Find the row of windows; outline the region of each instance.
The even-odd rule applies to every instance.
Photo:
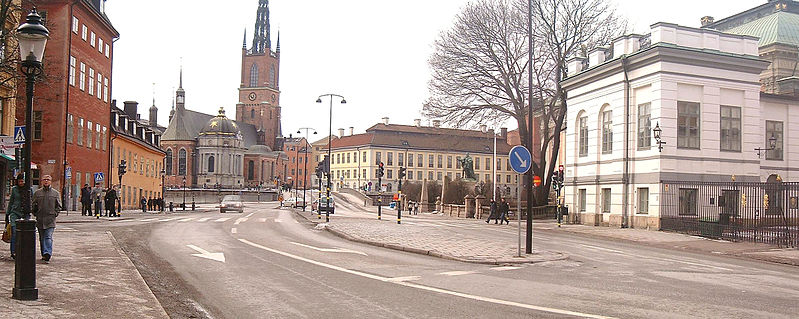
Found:
[[[98,71],[95,76],[95,69],[88,67],[88,75],[86,72],[87,66],[84,62],[80,62],[79,66],[80,73],[78,78],[76,78],[77,66],[77,60],[74,56],[70,56],[69,77],[69,84],[74,87],[77,80],[80,91],[85,91],[88,89],[88,95],[95,96],[95,80],[96,78],[96,97],[104,102],[108,102],[109,95],[108,97],[109,78],[105,77]],[[88,87],[86,84],[88,78]]]
[[[72,29],[71,29],[74,34],[78,34],[80,26],[81,32],[81,37],[84,42],[88,40],[91,47],[96,47],[99,53],[104,55],[106,58],[110,58],[110,43],[104,43],[102,38],[96,35],[94,31],[90,32],[88,28],[85,24],[81,25],[77,17],[73,16],[72,19]]]
[[[637,214],[649,214],[649,188],[637,188],[637,194],[638,198],[637,205]],[[600,208],[602,213],[611,213],[612,199],[612,193],[610,188],[602,188],[600,195]],[[587,206],[587,189],[578,189],[578,201],[577,205],[580,212],[586,212]]]
[[[358,169],[353,169],[351,170],[333,170],[333,175],[335,179],[340,179],[361,178],[368,179],[367,169],[362,169],[362,175],[358,175]],[[418,171],[408,170],[406,173],[406,180],[417,180],[422,181],[424,178],[424,171],[420,170]],[[444,172],[439,172],[427,171],[427,180],[434,180],[443,181]],[[394,179],[394,170],[388,168],[385,172],[385,177],[388,181]],[[517,176],[514,180],[518,179],[518,175],[505,174],[505,183],[507,184],[511,183],[511,176]],[[484,178],[483,181],[491,181],[491,174],[484,174]],[[502,174],[497,174],[495,179],[502,183]],[[453,174],[452,172],[446,172],[446,176],[452,180]],[[455,179],[461,179],[461,173],[454,173]],[[480,181],[480,174],[475,174],[476,181]],[[376,169],[373,176],[377,176],[377,169]],[[300,169],[300,174],[302,174]]]
[[[414,156],[416,159],[416,167],[424,167],[424,154],[407,154],[407,166],[405,162],[406,158],[405,153],[397,152],[397,166],[403,167],[414,167]],[[333,159],[333,164],[358,163],[358,152],[347,153],[336,153]],[[437,165],[435,161],[436,155],[428,154],[428,167],[433,169],[435,165],[438,168],[444,168],[444,159],[443,155],[437,155]],[[449,155],[446,158],[446,167],[452,169],[454,164],[456,169],[461,169],[461,156],[454,157]],[[386,162],[383,163],[387,166],[394,166],[394,152],[386,152]],[[473,157],[474,170],[481,170],[481,157]],[[382,160],[382,152],[378,151],[375,154],[375,165],[379,164]],[[485,157],[485,170],[491,170],[491,157]],[[501,159],[497,159],[497,170],[502,170]],[[366,162],[367,152],[362,152],[362,162]],[[505,168],[510,172],[510,166],[507,158]]]
[[[77,134],[75,134],[75,122],[73,114],[67,114],[67,126],[66,137],[67,143],[75,143],[80,146],[86,146],[87,148],[106,151],[108,142],[107,135],[107,127],[79,117],[77,123]],[[34,140],[38,132],[39,139],[41,139],[41,111],[38,117],[34,111]]]
[[[186,163],[187,165],[186,159],[187,153],[185,149],[181,148],[178,152],[178,167],[177,174],[174,174],[173,167],[173,152],[171,148],[166,150],[165,167],[166,175],[169,176],[177,175],[180,176],[186,176]]]
[[[162,169],[161,165],[162,165],[161,161],[153,159],[149,159],[142,156],[127,149],[120,149],[119,147],[115,147],[114,151],[116,158],[116,168],[121,162],[121,160],[126,160],[127,170],[130,173],[142,175],[146,177],[160,177],[160,172]]]
[[[677,147],[683,149],[700,149],[700,104],[695,102],[677,101],[678,116],[677,131]],[[720,151],[741,152],[742,128],[742,111],[741,107],[721,105],[719,121],[720,143],[719,147]],[[652,134],[650,102],[638,105],[638,117],[637,144],[638,150],[648,150],[651,146]],[[602,154],[609,154],[613,152],[613,110],[605,110],[600,113],[600,135],[601,141],[600,145]],[[777,140],[776,148],[767,152],[766,158],[770,160],[782,160],[783,140],[783,127],[782,122],[774,121],[766,121],[766,145],[769,145],[768,140],[773,135]],[[578,153],[580,157],[588,157],[588,117],[583,115],[577,119],[578,129]]]
[[[260,87],[259,82],[259,68],[257,64],[253,63],[250,70],[250,80],[249,87]],[[275,64],[271,64],[269,71],[269,79],[268,86],[276,89],[276,73]]]

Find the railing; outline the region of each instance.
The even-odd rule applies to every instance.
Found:
[[[701,182],[662,182],[660,195],[661,229],[727,240],[757,242],[778,245],[782,247],[799,247],[799,183],[768,182],[764,183],[742,182],[725,182],[721,183]]]

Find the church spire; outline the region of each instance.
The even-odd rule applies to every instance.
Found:
[[[278,30],[277,39],[276,49],[276,53],[278,53],[279,54],[281,49],[280,44],[280,30]]]
[[[255,33],[253,42],[252,53],[258,53],[262,54],[272,49],[271,48],[269,16],[268,0],[259,0],[259,6],[257,11],[257,15],[255,27]]]
[[[246,39],[247,34],[246,34],[247,32],[245,27],[244,32],[243,46],[242,48],[246,50],[247,46]]]

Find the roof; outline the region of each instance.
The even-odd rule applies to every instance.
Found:
[[[163,134],[161,140],[164,141],[194,141],[199,135],[200,131],[208,122],[214,116],[207,114],[184,109],[176,112]],[[254,125],[243,123],[233,122],[237,124],[243,138],[243,146],[246,147],[257,144],[258,137],[256,129]]]
[[[774,13],[732,28],[723,32],[729,33],[754,36],[760,38],[759,43],[760,47],[775,43],[795,45],[799,47],[799,14],[782,11]]]
[[[402,149],[425,150],[472,153],[493,153],[493,139],[490,134],[479,131],[442,128],[378,124],[368,129],[366,133],[342,137],[331,143],[333,149],[350,148],[361,146],[375,146]],[[504,139],[497,139],[497,152],[504,154],[509,153],[511,146],[506,143]]]
[[[224,108],[220,108],[218,115],[209,120],[207,124],[202,128],[199,134],[202,136],[209,135],[227,135],[234,136],[238,135],[239,131],[238,126],[234,121],[226,117],[225,114]]]

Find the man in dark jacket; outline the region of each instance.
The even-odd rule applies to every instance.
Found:
[[[33,194],[32,209],[33,213],[36,217],[36,222],[40,239],[40,250],[42,254],[42,260],[47,264],[52,256],[53,240],[53,234],[56,224],[56,218],[62,208],[61,197],[58,191],[51,187],[52,179],[51,175],[44,175],[40,180],[42,187]]]
[[[82,216],[90,216],[92,215],[91,210],[91,204],[92,200],[91,197],[91,189],[88,184],[87,182],[81,189],[80,201],[82,205]]]
[[[19,174],[16,179],[16,185],[12,188],[6,213],[6,222],[11,224],[11,235],[10,250],[12,259],[15,258],[16,226],[16,221],[23,218],[23,209],[22,205],[23,201],[22,199],[25,182],[23,174]]]
[[[490,213],[487,220],[486,219],[486,223],[489,223],[491,219],[495,219],[495,224],[497,223],[496,220],[498,219],[499,213],[498,215],[498,210],[497,203],[492,199],[490,202]]]
[[[140,202],[140,206],[142,210],[143,213],[146,213],[147,205],[147,201],[145,197],[143,196],[142,195]]]
[[[509,210],[509,205],[505,199],[506,198],[502,198],[499,209],[500,213],[500,223],[501,225],[503,221],[509,224],[509,221],[507,217]]]
[[[98,220],[102,213],[102,194],[103,190],[100,186],[99,183],[95,183],[95,187],[91,190],[91,198],[95,207],[94,206],[95,216]]]
[[[117,193],[116,192],[115,187],[112,186],[112,187],[107,190],[105,197],[105,205],[109,212],[109,216],[112,217],[118,217],[116,210]]]

